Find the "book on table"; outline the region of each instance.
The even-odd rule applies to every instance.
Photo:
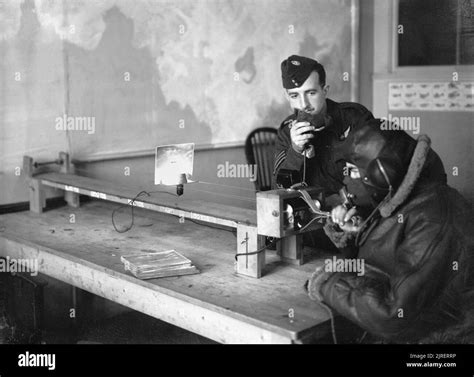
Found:
[[[200,272],[192,263],[192,261],[174,250],[163,251],[150,253],[144,253],[122,256],[121,260],[124,265],[125,270],[129,271],[138,278],[143,279],[149,279],[162,277],[186,275],[191,274],[195,274]]]

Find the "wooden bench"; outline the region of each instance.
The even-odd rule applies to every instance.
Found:
[[[115,183],[87,177],[70,174],[72,167],[67,153],[60,152],[57,161],[42,163],[47,164],[55,163],[60,165],[59,172],[51,172],[40,174],[34,174],[34,170],[37,165],[29,155],[24,157],[23,169],[26,174],[29,189],[30,205],[30,211],[37,213],[42,213],[45,203],[45,186],[64,190],[66,202],[73,208],[79,208],[79,195],[84,195],[103,200],[119,203],[179,217],[183,219],[187,218],[236,229],[237,236],[235,249],[238,256],[235,268],[237,273],[251,277],[260,278],[265,264],[265,247],[266,237],[257,233],[257,214],[255,209],[247,209],[198,200],[189,199],[184,196],[178,196],[173,199],[165,193],[155,193],[151,196],[145,196],[135,199],[138,193],[137,189],[125,188],[118,188]],[[287,262],[302,264],[302,237],[298,235],[282,239],[279,251],[280,256]],[[261,252],[254,253],[257,249]]]

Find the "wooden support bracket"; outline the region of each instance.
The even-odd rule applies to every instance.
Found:
[[[36,213],[42,213],[44,208],[46,207],[46,200],[43,186],[38,179],[31,179],[28,184],[29,191],[30,211]]]
[[[266,237],[258,235],[256,226],[249,226],[241,224],[237,224],[237,254],[241,254],[250,253],[259,250],[265,246],[265,241]],[[265,250],[256,254],[246,255],[238,255],[235,267],[237,273],[240,274],[256,278],[260,278],[262,275],[263,269],[265,265]]]
[[[40,181],[32,177],[34,167],[33,166],[33,159],[28,156],[24,156],[23,163],[23,168],[28,186],[30,207],[30,211],[36,213],[42,213],[43,209],[46,205],[46,199],[43,186]]]
[[[68,154],[64,152],[60,152],[59,154],[59,158],[62,162],[60,170],[61,173],[69,174],[73,174],[74,173],[72,163],[71,165],[70,159]],[[78,193],[71,192],[69,191],[65,191],[64,196],[65,200],[68,204],[70,207],[77,208],[80,206],[80,197]]]
[[[304,263],[303,256],[303,248],[304,250],[303,241],[303,234],[288,236],[280,240],[277,246],[277,252],[280,256],[283,261],[293,264],[297,265],[301,265]]]

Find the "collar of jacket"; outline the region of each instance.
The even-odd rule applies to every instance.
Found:
[[[388,202],[381,206],[380,211],[381,216],[385,218],[389,217],[400,205],[404,203],[413,190],[418,179],[422,171],[430,149],[431,141],[427,135],[421,134],[417,140],[417,144],[410,162],[407,173],[395,194]]]

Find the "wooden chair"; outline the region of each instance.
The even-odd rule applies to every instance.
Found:
[[[269,127],[263,127],[253,130],[247,137],[245,145],[245,151],[247,163],[251,165],[256,165],[257,171],[257,177],[255,183],[256,191],[266,191],[271,189],[272,178],[274,157],[274,152],[277,135],[277,129]]]

